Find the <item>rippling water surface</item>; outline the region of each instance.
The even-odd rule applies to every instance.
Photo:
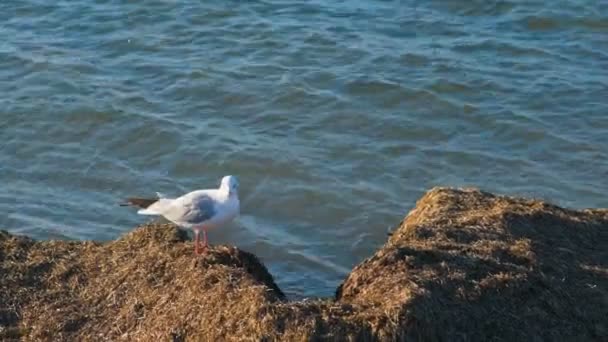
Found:
[[[221,176],[230,173],[241,177],[242,218],[227,228],[209,233],[212,243],[230,243],[258,254],[290,296],[329,296],[347,272],[385,242],[387,230],[398,223],[424,191],[435,185],[478,186],[490,191],[545,198],[570,207],[608,207],[608,3],[604,1],[303,1],[156,1],[76,1],[10,0],[0,3],[0,228],[42,239],[114,239],[147,219],[115,204],[127,195],[153,195],[155,191],[176,195],[192,189],[216,186]]]

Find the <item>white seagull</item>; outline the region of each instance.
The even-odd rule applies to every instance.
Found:
[[[139,207],[138,214],[161,216],[182,228],[188,228],[194,230],[195,242],[195,255],[201,255],[199,247],[200,242],[199,235],[201,230],[203,231],[204,241],[202,246],[203,250],[207,248],[207,230],[221,226],[233,220],[240,212],[240,205],[238,195],[239,182],[235,176],[228,175],[223,177],[219,189],[196,190],[175,198],[168,198],[157,192],[158,199],[129,197],[125,203],[120,204],[124,206],[129,205]]]

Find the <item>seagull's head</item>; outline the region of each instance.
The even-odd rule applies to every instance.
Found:
[[[227,175],[222,178],[221,182],[220,189],[224,189],[227,190],[230,195],[237,195],[238,193],[239,183],[237,177],[231,175]]]

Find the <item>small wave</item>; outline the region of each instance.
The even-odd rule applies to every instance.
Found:
[[[504,54],[514,56],[523,56],[544,57],[549,56],[549,53],[542,49],[535,47],[530,47],[522,45],[517,45],[513,43],[505,41],[500,41],[492,39],[484,39],[486,40],[456,44],[450,48],[454,51],[462,53],[477,53],[481,51],[487,52]]]
[[[438,79],[431,84],[429,88],[434,91],[440,94],[463,93],[473,93],[473,88],[466,84],[441,78],[442,79]]]
[[[531,30],[552,30],[556,29],[562,25],[564,25],[560,21],[554,18],[546,17],[531,16],[524,19],[527,28]]]
[[[507,14],[513,10],[517,5],[514,1],[493,1],[489,2],[485,1],[446,1],[434,2],[434,5],[443,10],[447,10],[449,12],[454,12],[463,16],[498,16]]]
[[[526,17],[520,20],[520,23],[524,25],[528,29],[532,31],[553,31],[558,30],[581,29],[590,29],[596,31],[602,31],[600,32],[608,31],[608,17],[604,18],[576,17],[577,18],[569,17],[565,18],[561,17],[539,16],[535,15]]]
[[[411,53],[407,53],[402,55],[401,54],[400,60],[401,58],[401,63],[408,66],[419,67],[430,65],[431,61],[427,56],[421,54]]]
[[[315,266],[320,266],[341,275],[347,275],[351,270],[345,267],[339,265],[326,259],[307,253],[292,250],[287,252],[290,256],[295,257],[301,261],[297,261],[299,263],[303,261],[311,264]]]

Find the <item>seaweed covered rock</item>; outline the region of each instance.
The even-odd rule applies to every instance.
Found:
[[[165,340],[169,337],[179,340],[187,336],[207,336],[220,337],[226,334],[239,335],[255,333],[258,324],[251,317],[257,317],[266,305],[283,300],[284,296],[275,284],[272,277],[254,255],[226,246],[213,247],[203,257],[194,257],[182,232],[171,225],[150,225],[138,229],[111,243],[69,242],[52,241],[36,242],[26,238],[9,236],[5,232],[0,239],[0,326],[4,327],[0,336],[9,337],[23,336],[33,340],[151,340],[156,337]]]
[[[383,322],[376,330],[397,339],[458,341],[463,340],[485,341],[490,340],[545,340],[549,341],[572,340],[606,340],[608,334],[608,210],[568,210],[540,201],[494,195],[473,189],[435,188],[427,193],[394,232],[384,247],[354,269],[337,291],[337,301],[365,305]]]
[[[608,340],[608,210],[599,209],[575,211],[560,208],[541,201],[499,196],[472,189],[435,188],[427,193],[375,254],[356,267],[337,290],[336,298],[321,300],[288,301],[262,263],[253,255],[233,247],[215,246],[200,258],[193,255],[191,242],[182,231],[171,225],[150,224],[138,228],[117,240],[106,243],[62,241],[37,241],[0,231],[0,340],[48,341],[153,340],[192,341],[230,340],[279,341],[353,341],[404,340],[423,341],[552,340]]]

